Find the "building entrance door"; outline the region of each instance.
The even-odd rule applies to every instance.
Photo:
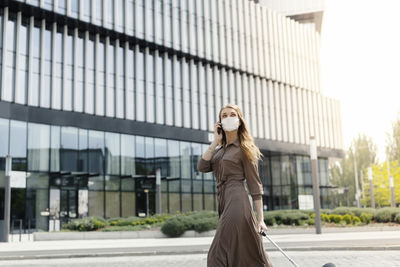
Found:
[[[78,217],[78,207],[77,203],[78,201],[78,197],[77,190],[75,189],[61,189],[60,192],[60,217],[61,223],[66,223],[70,221],[68,220],[74,219]]]
[[[66,176],[62,176],[52,177],[50,185],[50,202],[49,231],[59,231],[63,223],[67,223],[72,219],[80,218],[88,216],[88,177],[75,175],[70,175]]]
[[[148,216],[155,214],[156,209],[155,208],[155,178],[149,177],[143,177],[139,178],[135,178],[136,197],[136,216],[141,216],[139,217],[150,215]]]

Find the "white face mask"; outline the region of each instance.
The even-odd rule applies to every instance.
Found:
[[[236,117],[229,117],[222,119],[222,127],[224,130],[225,131],[232,131],[238,129],[239,125],[239,121],[238,117],[234,116]]]

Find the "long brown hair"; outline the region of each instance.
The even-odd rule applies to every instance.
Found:
[[[218,117],[220,122],[222,121],[221,114],[222,110],[226,108],[231,108],[235,110],[238,116],[240,123],[237,133],[238,133],[238,137],[240,142],[240,146],[243,152],[250,162],[256,164],[263,155],[260,151],[258,147],[254,144],[254,140],[252,136],[245,120],[244,119],[243,114],[241,110],[237,105],[233,104],[227,104],[220,109]],[[221,146],[226,144],[226,136],[224,131],[221,132],[223,136],[220,142]]]

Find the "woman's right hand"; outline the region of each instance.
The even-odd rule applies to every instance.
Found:
[[[219,144],[222,139],[223,135],[222,137],[222,123],[218,122],[216,122],[214,126],[214,142],[217,144]],[[221,130],[220,134],[218,134],[218,128],[221,128]]]

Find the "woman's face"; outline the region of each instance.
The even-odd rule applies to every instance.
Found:
[[[236,111],[234,110],[236,109],[230,108],[224,108],[221,112],[221,122],[224,118],[233,117],[238,117],[238,115]],[[239,125],[241,124],[239,118]]]

